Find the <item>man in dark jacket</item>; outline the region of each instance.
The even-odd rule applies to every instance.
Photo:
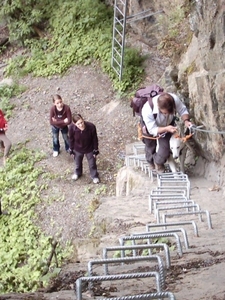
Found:
[[[77,180],[82,175],[83,171],[83,161],[84,155],[86,156],[88,163],[91,177],[94,183],[99,183],[98,171],[97,170],[96,157],[99,153],[98,148],[98,139],[96,127],[93,123],[85,121],[80,114],[74,114],[72,117],[72,123],[69,128],[69,139],[70,153],[74,155],[75,165],[75,172],[72,177],[73,180]]]

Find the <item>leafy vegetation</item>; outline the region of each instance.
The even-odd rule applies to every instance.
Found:
[[[1,229],[0,244],[0,293],[33,291],[40,287],[45,286],[50,278],[58,273],[60,264],[70,253],[69,248],[62,250],[61,246],[56,243],[53,238],[44,234],[39,227],[36,226],[37,217],[35,210],[36,205],[41,202],[41,194],[42,190],[47,188],[46,184],[41,185],[37,184],[38,179],[45,175],[40,168],[35,167],[35,163],[43,158],[43,155],[27,149],[22,145],[18,145],[14,150],[14,154],[7,163],[5,168],[0,170],[0,197],[2,204],[2,208],[7,213],[0,216],[0,225]],[[55,258],[52,261],[51,257]]]
[[[25,87],[18,85],[14,83],[15,84],[10,85],[6,84],[2,85],[0,85],[0,109],[4,111],[4,113],[7,118],[10,116],[13,109],[13,105],[11,105],[9,99],[15,96],[21,94],[24,90],[25,92]]]
[[[49,14],[49,10],[51,1],[47,0],[42,0],[38,1],[32,0],[26,0],[25,2],[20,0],[15,0],[13,1],[4,1],[4,5],[2,0],[2,3],[0,10],[0,18],[6,22],[10,32],[10,40],[13,41],[19,42],[22,44],[27,39],[35,36],[37,30],[39,26],[42,26],[43,22],[48,18]]]
[[[171,4],[171,8],[168,12],[166,16],[162,14],[159,18],[159,22],[160,26],[165,33],[162,37],[161,41],[158,46],[158,48],[162,54],[171,58],[171,61],[176,61],[180,59],[180,55],[185,51],[187,46],[190,42],[193,33],[190,31],[189,20],[188,16],[190,13],[194,4],[193,5],[193,1],[186,0],[181,7],[175,3]]]
[[[30,73],[36,76],[51,76],[55,74],[62,74],[66,72],[71,65],[78,64],[90,64],[93,62],[99,62],[104,72],[108,73],[114,84],[116,90],[125,91],[133,85],[138,85],[140,82],[144,73],[142,65],[144,58],[140,56],[137,50],[127,48],[125,52],[123,81],[119,82],[118,76],[114,72],[111,67],[111,55],[113,12],[112,7],[107,7],[101,0],[66,0],[51,1],[43,0],[40,1],[28,0],[25,6],[22,0],[16,0],[0,9],[1,13],[8,22],[10,30],[10,36],[15,40],[19,40],[30,50],[18,57],[12,60],[7,69],[7,75],[16,73],[22,75]]]

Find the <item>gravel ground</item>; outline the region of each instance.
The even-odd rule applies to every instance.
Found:
[[[63,78],[56,77],[52,79],[36,78],[29,76],[18,81],[27,87],[27,91],[20,96],[12,100],[15,107],[13,116],[9,121],[9,128],[8,135],[14,144],[27,142],[27,147],[44,152],[46,158],[40,163],[45,171],[55,175],[55,178],[51,179],[49,188],[42,197],[49,197],[53,200],[51,204],[46,203],[38,208],[41,226],[49,234],[58,235],[60,231],[60,238],[64,241],[84,238],[89,234],[91,226],[90,218],[88,214],[88,208],[91,202],[97,198],[98,194],[115,194],[115,178],[117,171],[123,164],[123,158],[125,145],[137,139],[136,126],[128,100],[117,100],[108,77],[101,73],[97,67],[72,67]],[[51,131],[49,123],[49,110],[52,104],[51,95],[56,93],[60,94],[66,103],[70,105],[72,112],[79,112],[87,120],[92,122],[96,125],[99,139],[99,148],[100,152],[97,163],[101,181],[100,185],[94,185],[89,175],[86,160],[84,160],[84,176],[75,183],[71,179],[74,169],[73,159],[63,150],[57,158],[52,158],[52,146]],[[60,136],[61,145],[63,144]]]
[[[50,197],[54,201],[50,203],[42,204],[38,209],[40,216],[40,224],[47,233],[55,236],[64,242],[70,240],[74,241],[78,238],[86,238],[92,229],[92,222],[90,218],[90,213],[102,195],[115,195],[116,174],[124,162],[125,145],[137,141],[137,118],[133,117],[129,99],[121,99],[114,91],[110,80],[107,75],[103,74],[97,65],[91,66],[74,66],[63,76],[55,76],[51,79],[45,78],[34,78],[30,76],[18,79],[18,83],[26,87],[26,91],[20,96],[11,100],[15,107],[12,117],[9,121],[8,135],[14,144],[24,142],[29,147],[43,152],[46,157],[40,164],[46,171],[54,175],[49,183],[49,189],[43,193],[43,199]],[[71,179],[74,169],[74,161],[61,146],[62,151],[57,158],[52,158],[52,143],[51,130],[49,122],[49,111],[52,104],[51,96],[56,93],[61,95],[65,103],[70,105],[72,112],[79,112],[87,120],[95,124],[98,132],[100,154],[97,162],[101,183],[94,186],[90,178],[86,161],[84,158],[84,176],[75,183]],[[145,84],[157,82],[168,63],[167,59],[160,57],[157,52],[153,52],[148,46],[143,44],[142,49],[144,54],[151,52],[151,57],[146,62],[146,68],[147,78]],[[3,74],[4,69],[0,68],[0,80],[4,79]],[[8,58],[8,52],[0,60],[4,64],[4,59]]]

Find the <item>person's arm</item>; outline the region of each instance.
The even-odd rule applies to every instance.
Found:
[[[177,113],[179,114],[184,123],[185,127],[190,127],[188,126],[192,125],[192,122],[190,120],[190,116],[186,106],[184,104],[177,95],[173,94],[172,95],[173,97],[175,102],[176,108]]]
[[[93,146],[93,154],[95,157],[99,154],[98,145],[98,139],[96,126],[93,124],[92,132]]]
[[[52,108],[51,106],[49,119],[50,125],[54,126],[55,124],[56,126],[55,122],[56,118],[55,120],[55,107],[53,106]]]
[[[97,130],[95,125],[93,125],[93,148],[96,150],[98,150],[98,141]]]
[[[142,117],[149,134],[154,135],[152,136],[157,136],[158,132],[158,126],[157,126],[153,112],[148,102],[146,102],[143,107],[142,110]]]
[[[67,105],[65,105],[65,117],[63,121],[65,125],[67,125],[71,124],[72,120],[72,115],[70,107]]]
[[[6,131],[8,130],[8,124],[6,120],[5,123],[3,130]]]
[[[162,127],[158,127],[158,133],[159,135],[167,132],[174,133],[178,130],[177,129],[175,126],[169,125],[168,126]]]
[[[190,122],[189,114],[184,114],[186,115],[182,115],[181,117],[184,123],[185,127],[190,127],[192,124],[191,120]]]
[[[69,136],[69,152],[71,155],[74,154],[74,143],[75,137],[74,126],[72,123],[69,127],[69,132],[68,130]]]
[[[72,115],[70,107],[68,105],[68,117],[67,115],[68,121],[68,125],[71,124],[72,120]]]

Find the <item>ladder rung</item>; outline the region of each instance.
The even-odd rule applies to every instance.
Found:
[[[114,59],[113,57],[113,62],[117,63],[118,66],[120,66],[120,64],[115,57]]]
[[[120,53],[118,52],[116,48],[114,48],[113,51],[116,52],[117,55],[121,58],[122,57]]]
[[[116,28],[115,27],[116,34],[117,32],[120,36],[122,39],[122,35],[120,31]]]
[[[124,1],[120,0],[119,0],[121,4],[122,3],[123,5],[127,5],[126,4]]]
[[[124,17],[124,13],[117,7],[116,8],[116,13],[118,11],[120,14],[121,15]]]
[[[122,47],[122,46],[119,41],[115,38],[114,37],[114,41],[118,43],[117,44],[121,49]]]
[[[120,74],[119,70],[118,72],[117,70],[113,65],[112,67],[119,76]]]
[[[141,16],[137,18],[135,18],[138,14],[136,15],[132,15],[134,16],[127,17],[127,23],[128,23],[139,20],[146,18],[150,16],[152,16],[156,14],[164,12],[163,11],[163,10],[161,11],[157,11],[159,12],[152,13],[142,16]]]

